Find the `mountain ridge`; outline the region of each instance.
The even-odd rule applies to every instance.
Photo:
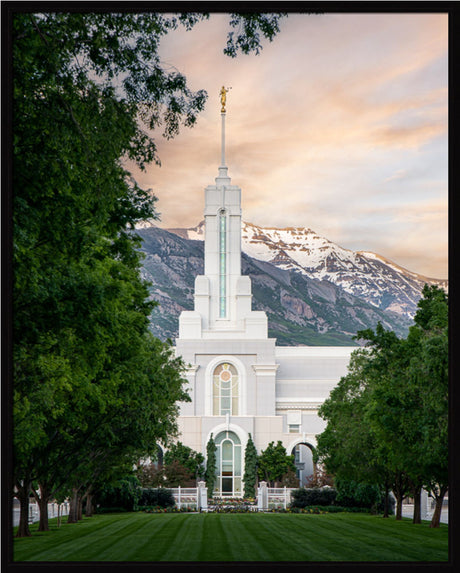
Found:
[[[448,280],[429,278],[409,270],[379,254],[368,251],[354,251],[339,246],[306,227],[263,227],[250,223],[242,222],[242,251],[255,259],[271,263],[286,270],[291,270],[319,280],[327,280],[339,286],[349,293],[360,298],[382,310],[389,310],[413,318],[424,284],[435,284],[447,291]],[[196,226],[189,228],[171,228],[166,231],[191,240],[204,240],[204,220]]]
[[[352,339],[358,330],[375,327],[380,321],[385,328],[393,330],[400,336],[405,336],[412,322],[409,317],[386,310],[382,310],[357,297],[330,281],[310,277],[303,273],[252,257],[242,252],[242,273],[251,276],[253,299],[252,309],[267,312],[270,337],[277,338],[277,345],[329,345],[346,346],[359,344]],[[165,230],[154,225],[134,230],[143,239],[141,249],[143,256],[142,277],[151,283],[151,298],[160,302],[152,314],[151,328],[155,335],[162,339],[178,337],[178,317],[182,310],[193,310],[194,278],[204,272],[204,244],[202,239],[190,239],[188,230]]]

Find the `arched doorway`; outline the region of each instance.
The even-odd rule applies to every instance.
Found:
[[[219,433],[215,438],[216,452],[216,473],[217,481],[216,485],[218,490],[217,495],[224,497],[240,497],[242,494],[242,448],[240,439],[235,432],[227,430]]]
[[[294,455],[294,461],[296,468],[296,476],[299,480],[300,487],[307,485],[309,478],[313,477],[316,471],[316,465],[313,460],[313,455],[314,447],[310,444],[306,442],[300,442],[293,447],[291,454]]]

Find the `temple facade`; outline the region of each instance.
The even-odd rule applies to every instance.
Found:
[[[180,404],[179,430],[181,442],[206,456],[206,446],[212,434],[217,447],[217,477],[214,495],[239,497],[243,495],[244,451],[250,433],[259,454],[271,442],[281,441],[289,454],[293,453],[301,486],[313,472],[312,452],[316,444],[316,435],[323,431],[325,423],[317,414],[319,407],[342,376],[346,374],[351,352],[357,347],[304,346],[294,347],[278,347],[274,338],[269,338],[266,312],[252,310],[251,277],[241,275],[241,189],[231,182],[225,160],[225,88],[221,88],[221,119],[222,123],[221,164],[214,184],[206,187],[204,193],[205,245],[204,275],[195,277],[194,310],[182,312],[179,319],[179,335],[176,341],[176,351],[189,366],[186,374],[191,402]]]

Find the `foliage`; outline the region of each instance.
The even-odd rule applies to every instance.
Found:
[[[105,485],[96,493],[98,508],[122,508],[128,511],[133,511],[138,502],[141,492],[139,488],[139,482],[135,476],[130,476],[120,480],[115,485]]]
[[[311,475],[306,478],[306,487],[309,488],[328,486],[332,487],[334,483],[334,477],[327,472],[323,466],[318,465],[315,472]]]
[[[175,67],[163,67],[159,53],[160,39],[180,26],[190,29],[207,14],[164,15],[152,12],[53,12],[37,14],[10,10],[7,15],[12,21],[13,118],[13,250],[14,480],[22,506],[20,536],[28,535],[26,503],[32,480],[38,480],[50,495],[70,491],[75,504],[96,480],[115,478],[111,468],[130,463],[149,452],[150,444],[168,441],[176,432],[177,402],[189,399],[182,389],[183,361],[174,357],[171,346],[152,338],[148,332],[149,316],[155,304],[148,300],[148,286],[140,277],[139,237],[133,230],[138,221],[157,218],[154,194],[139,187],[125,167],[129,159],[143,169],[148,162],[159,162],[153,133],[161,127],[164,138],[172,138],[181,126],[192,127],[208,96],[202,89],[194,93]],[[251,18],[251,43],[243,51],[258,50],[259,26],[263,36],[271,38],[277,29],[268,27],[265,18]]]
[[[294,455],[288,455],[281,441],[278,441],[276,445],[272,442],[269,443],[266,449],[262,451],[258,458],[258,474],[259,480],[264,480],[273,487],[273,484],[280,481],[289,470],[296,470],[294,463]]]
[[[171,490],[164,488],[141,488],[140,495],[137,504],[139,506],[158,506],[164,508],[169,507],[173,507],[175,504],[175,500]]]
[[[299,487],[299,478],[297,477],[296,470],[291,467],[287,471],[281,478],[280,482],[280,486],[283,487],[294,488]]]
[[[137,472],[137,476],[140,483],[141,487],[158,487],[164,484],[164,471],[163,467],[153,463],[140,465]]]
[[[351,480],[335,479],[335,486],[337,494],[336,499],[337,503],[345,507],[360,507],[367,508],[376,507],[382,502],[382,496],[379,487],[373,484],[368,484],[357,482]]]
[[[447,294],[437,287],[425,285],[415,318],[415,323],[406,339],[400,339],[392,332],[386,331],[379,323],[375,332],[371,330],[360,331],[357,335],[367,346],[352,353],[348,375],[343,377],[318,412],[328,422],[325,430],[318,438],[318,454],[328,470],[339,480],[354,480],[360,483],[374,484],[382,490],[392,489],[397,501],[396,517],[401,520],[402,498],[410,492],[415,499],[414,523],[420,522],[420,491],[422,487],[429,489],[436,498],[438,512],[433,515],[432,526],[439,526],[439,515],[442,499],[448,487],[448,442],[447,438],[448,400],[448,346],[447,323],[448,311]]]
[[[294,489],[291,493],[291,508],[303,508],[316,505],[327,506],[334,505],[337,495],[336,489],[331,488],[313,488],[304,488]]]
[[[206,468],[205,472],[204,477],[208,491],[208,496],[212,496],[214,490],[216,479],[216,452],[217,448],[213,438],[213,434],[211,434],[210,438],[207,444],[206,451]]]
[[[248,441],[246,445],[244,462],[245,464],[245,469],[243,478],[244,484],[244,496],[247,498],[255,498],[256,494],[257,472],[257,452],[250,432],[249,434]]]
[[[195,475],[185,466],[175,459],[169,463],[163,466],[164,485],[168,487],[195,487],[197,481]]]
[[[168,465],[175,461],[188,469],[192,477],[197,478],[202,477],[204,470],[204,456],[200,453],[195,451],[191,448],[182,444],[179,440],[179,442],[172,444],[164,456],[164,464]]]

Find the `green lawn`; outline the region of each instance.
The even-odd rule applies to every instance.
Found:
[[[344,513],[317,515],[292,514],[169,514],[124,513],[101,515],[85,518],[77,524],[63,524],[57,529],[56,519],[50,520],[50,532],[38,533],[36,524],[31,527],[32,537],[14,540],[14,561],[164,561],[193,561],[197,562],[214,561],[407,561],[448,561],[448,526],[442,523],[440,529],[431,529],[427,521],[415,526],[408,518],[398,522],[392,517],[385,519],[367,514],[348,514]]]

